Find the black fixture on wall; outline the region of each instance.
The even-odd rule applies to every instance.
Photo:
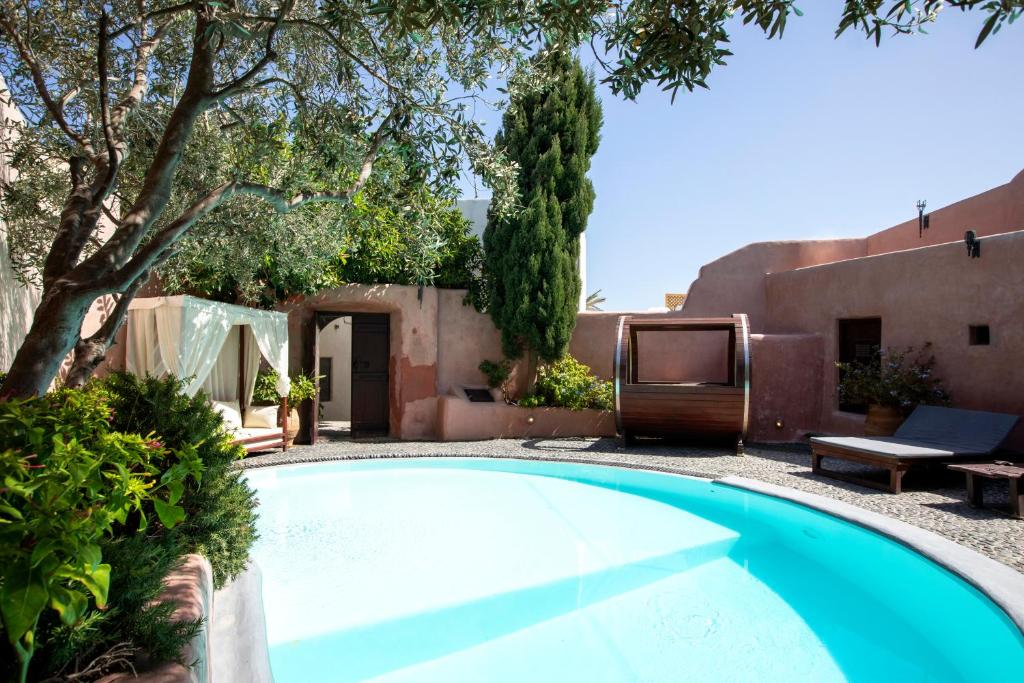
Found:
[[[923,236],[923,231],[929,229],[929,215],[923,214],[927,204],[926,200],[919,200],[915,203],[919,213],[919,238]]]
[[[968,256],[971,258],[980,258],[980,247],[981,245],[980,240],[974,230],[966,230],[964,240],[966,245]]]

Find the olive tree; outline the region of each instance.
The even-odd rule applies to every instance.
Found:
[[[649,82],[669,91],[705,86],[710,72],[728,57],[728,27],[742,20],[771,36],[781,35],[788,17],[798,11],[791,0],[131,0],[63,2],[0,0],[0,71],[27,124],[2,132],[20,176],[5,192],[21,210],[8,218],[11,240],[35,254],[43,293],[32,324],[0,391],[10,396],[45,392],[64,358],[74,350],[73,379],[88,376],[121,324],[129,301],[154,268],[161,266],[190,228],[230,201],[260,201],[279,213],[295,212],[317,203],[346,203],[369,181],[378,152],[388,144],[407,151],[433,183],[451,183],[464,161],[494,189],[496,208],[514,211],[516,169],[491,144],[471,112],[493,76],[507,80],[510,94],[544,85],[528,61],[542,44],[566,50],[590,42],[612,92],[631,99]],[[978,42],[1019,16],[1023,0],[844,0],[840,32],[854,27],[878,41],[884,31],[911,33],[933,21],[943,6],[987,13]],[[119,301],[98,333],[83,339],[80,328],[94,299],[112,294]],[[221,136],[242,162],[215,154],[203,161],[201,137]],[[276,131],[309,140],[302,157],[284,155],[274,141]],[[208,161],[209,184],[183,193],[181,178]]]

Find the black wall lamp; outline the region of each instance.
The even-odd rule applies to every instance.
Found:
[[[919,213],[919,238],[923,236],[923,231],[929,229],[929,215],[923,214],[927,204],[926,200],[919,200],[915,203]]]
[[[966,230],[964,239],[967,249],[968,256],[971,258],[980,258],[980,250],[981,242],[974,230]]]

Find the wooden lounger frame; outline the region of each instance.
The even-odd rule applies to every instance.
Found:
[[[288,427],[288,410],[287,397],[282,397],[280,413],[283,417],[280,418],[282,426],[279,431],[268,432],[266,435],[259,435],[235,440],[231,443],[244,446],[246,450],[247,454],[255,452],[279,448],[283,451],[287,451],[288,449],[286,434]]]
[[[685,437],[699,439],[728,439],[735,442],[737,452],[741,454],[749,423],[751,358],[748,320],[746,314],[735,314],[730,317],[712,318],[652,317],[623,316],[619,318],[614,360],[614,383],[616,424],[618,432],[628,444],[634,436]],[[638,381],[638,332],[719,331],[728,331],[728,379],[726,384],[706,384],[643,382]]]
[[[824,444],[812,442],[812,453],[811,460],[812,472],[819,475],[897,494],[902,492],[904,475],[912,466],[943,465],[951,462],[962,463],[984,462],[991,459],[992,455],[959,455],[951,453],[947,456],[937,455],[933,457],[902,457],[894,455],[872,453],[835,444]],[[853,473],[824,468],[822,461],[826,456],[879,468],[888,471],[888,483]]]
[[[889,455],[874,454],[833,444],[821,444],[812,442],[812,455],[811,460],[812,472],[819,475],[897,494],[902,492],[902,480],[913,461]],[[885,483],[852,473],[823,468],[822,460],[826,457],[830,457],[880,468],[888,471],[889,481]],[[918,464],[922,461],[917,459]]]

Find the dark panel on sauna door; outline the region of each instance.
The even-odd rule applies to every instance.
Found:
[[[362,436],[387,434],[389,425],[388,376],[389,352],[389,318],[387,314],[357,314],[352,316],[352,364],[351,387],[352,395],[351,408],[352,436]]]

